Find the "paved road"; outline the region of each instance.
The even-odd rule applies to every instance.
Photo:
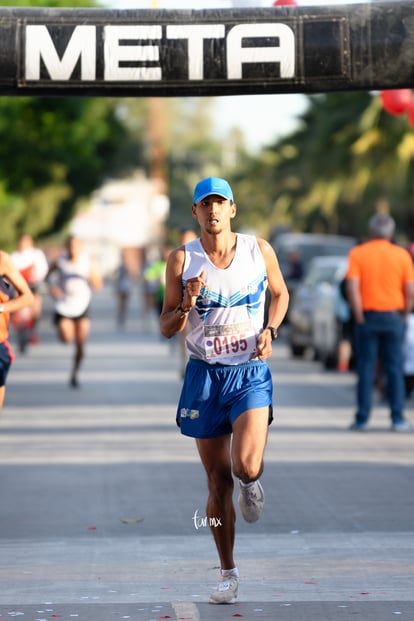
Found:
[[[218,562],[210,533],[194,516],[205,516],[206,481],[192,441],[179,435],[174,423],[175,407],[180,388],[178,346],[159,338],[155,318],[144,318],[136,295],[126,330],[120,333],[115,327],[113,303],[108,288],[94,299],[93,328],[79,390],[68,388],[71,347],[58,344],[52,329],[48,303],[41,326],[41,343],[17,359],[9,376],[8,391],[0,425],[0,620],[18,616],[27,621],[51,620],[108,621],[114,619],[153,621],[157,619],[227,620],[235,616],[258,620],[298,621],[358,619],[381,621],[395,618],[414,619],[414,434],[390,434],[387,410],[378,402],[369,433],[353,434],[347,431],[353,412],[353,375],[323,372],[315,362],[291,360],[281,337],[271,363],[274,374],[276,420],[270,430],[263,481],[267,503],[260,522],[248,526],[239,515],[235,555],[241,571],[240,602],[233,606],[218,607],[207,604],[209,589],[216,582]],[[414,423],[414,403],[407,403],[408,418]]]

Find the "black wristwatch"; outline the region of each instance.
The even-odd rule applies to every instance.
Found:
[[[266,329],[267,330],[269,330],[271,335],[271,340],[273,341],[277,338],[278,334],[277,329],[271,326],[267,326]]]
[[[188,315],[190,310],[191,309],[186,310],[182,307],[181,303],[180,303],[175,310],[176,313],[180,315],[180,319],[182,319]]]

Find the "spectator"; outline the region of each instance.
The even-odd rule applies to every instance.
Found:
[[[337,370],[340,372],[345,372],[349,370],[352,353],[352,346],[353,324],[352,315],[346,295],[346,280],[344,277],[335,289],[335,312],[339,334],[338,353]]]
[[[372,394],[377,363],[378,358],[387,379],[387,399],[389,403],[393,431],[400,432],[412,431],[412,426],[404,417],[403,409],[405,397],[403,363],[403,349],[405,321],[413,306],[414,294],[414,270],[412,261],[406,250],[392,243],[396,223],[389,215],[375,214],[369,221],[369,240],[350,250],[347,276],[347,293],[355,322],[355,335],[357,382],[357,409],[355,420],[350,429],[354,431],[364,431],[367,427],[371,409]]]
[[[294,248],[289,251],[287,258],[288,264],[288,269],[286,277],[287,282],[292,281],[298,281],[302,279],[303,275],[303,266],[300,252],[295,248]]]

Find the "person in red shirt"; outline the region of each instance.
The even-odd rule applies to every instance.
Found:
[[[28,283],[16,267],[8,254],[0,250],[0,412],[3,405],[5,395],[7,375],[14,357],[8,338],[8,330],[10,313],[16,312],[24,307],[32,306],[34,303],[34,297],[29,287]]]
[[[28,283],[31,290],[34,296],[34,303],[30,317],[31,328],[30,343],[39,343],[39,338],[36,330],[36,326],[41,316],[42,308],[41,284],[45,279],[49,269],[48,261],[43,251],[39,248],[35,247],[33,239],[30,234],[23,234],[19,240],[17,250],[11,253],[11,258],[14,263]],[[22,319],[15,315],[14,320],[18,326]]]
[[[386,395],[389,403],[392,423],[391,430],[401,432],[412,431],[412,426],[404,417],[404,408],[405,394],[403,364],[403,348],[406,318],[412,309],[414,300],[414,270],[412,260],[407,250],[391,242],[395,231],[395,222],[390,216],[383,214],[375,214],[369,221],[369,240],[350,250],[346,277],[348,298],[355,322],[356,369],[358,377],[357,386],[357,409],[355,420],[350,429],[354,431],[364,431],[367,427],[371,409],[372,392],[377,364],[378,360],[386,376],[387,386]]]

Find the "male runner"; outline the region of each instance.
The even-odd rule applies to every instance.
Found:
[[[231,230],[231,221],[237,213],[230,185],[224,179],[210,177],[199,182],[195,187],[192,212],[200,227],[201,237],[179,247],[169,255],[166,272],[166,289],[160,324],[162,334],[169,338],[181,331],[189,324],[187,343],[189,358],[177,411],[177,421],[182,433],[195,438],[200,457],[207,475],[209,492],[207,504],[207,514],[221,563],[221,581],[210,597],[210,603],[221,604],[235,603],[237,597],[239,573],[233,555],[235,532],[235,511],[233,503],[233,475],[237,478],[240,491],[238,503],[244,519],[249,522],[256,522],[264,506],[264,494],[259,478],[263,470],[263,456],[267,439],[268,426],[272,419],[272,378],[266,360],[272,354],[272,343],[288,308],[288,292],[274,251],[265,240],[249,235],[237,234]],[[266,289],[271,297],[267,325],[263,329]]]

